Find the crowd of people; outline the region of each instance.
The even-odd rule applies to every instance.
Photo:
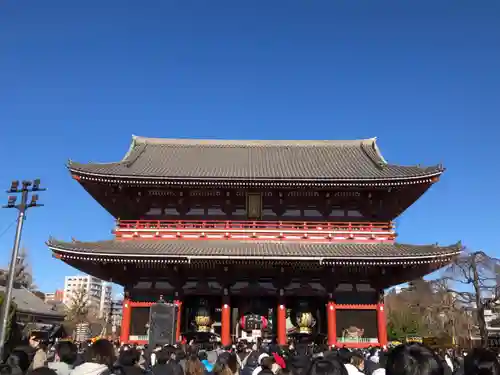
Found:
[[[152,347],[132,345],[121,345],[102,339],[90,344],[77,345],[70,341],[61,341],[50,347],[35,338],[30,338],[31,352],[19,349],[13,351],[0,371],[0,375],[200,375],[391,375],[500,375],[500,364],[496,353],[488,349],[478,348],[459,355],[451,351],[435,351],[419,343],[403,344],[385,351],[377,348],[363,349],[333,348],[304,344],[291,344],[285,347],[271,344],[255,344],[242,341],[231,347],[217,347],[207,351],[192,343],[188,345],[183,344]]]

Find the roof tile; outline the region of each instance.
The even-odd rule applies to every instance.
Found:
[[[154,257],[158,256],[171,257],[219,257],[266,257],[301,258],[312,257],[336,259],[365,259],[410,258],[414,259],[453,255],[461,252],[458,246],[441,247],[434,245],[418,245],[379,243],[328,243],[278,242],[219,240],[202,241],[198,240],[114,240],[94,242],[64,242],[51,239],[47,245],[55,252],[70,252],[79,254],[102,255],[124,257]]]
[[[92,175],[128,178],[202,179],[221,180],[327,180],[331,181],[372,180],[384,180],[431,177],[440,174],[443,169],[439,167],[402,166],[387,164],[379,152],[375,139],[352,141],[238,141],[175,139],[159,139],[134,137],[129,151],[121,162],[100,164],[96,163],[82,164],[70,161],[69,167],[73,172]]]

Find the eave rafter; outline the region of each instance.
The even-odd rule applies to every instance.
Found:
[[[87,182],[99,184],[120,185],[125,185],[141,187],[154,186],[172,186],[184,188],[212,188],[216,187],[223,188],[305,188],[358,188],[371,187],[386,188],[391,187],[415,185],[419,184],[428,185],[435,183],[439,180],[442,171],[423,177],[414,177],[405,179],[383,180],[348,180],[344,181],[338,180],[324,180],[320,179],[302,180],[281,180],[277,179],[269,180],[233,180],[187,179],[178,179],[161,177],[135,178],[128,176],[109,176],[82,172],[69,168],[73,179],[80,182]]]
[[[304,257],[300,259],[283,257],[276,258],[270,257],[239,257],[235,256],[217,257],[212,256],[198,257],[181,256],[173,257],[129,256],[113,256],[90,254],[79,254],[69,253],[63,250],[51,248],[55,257],[64,261],[81,261],[103,263],[128,264],[132,263],[140,267],[148,267],[157,265],[174,264],[179,264],[194,265],[200,263],[223,264],[246,265],[273,264],[273,266],[288,265],[305,266],[309,265],[313,267],[324,266],[406,266],[432,264],[448,264],[459,253],[425,258],[377,259],[357,259],[353,258],[348,260],[344,259],[326,258],[312,258]]]

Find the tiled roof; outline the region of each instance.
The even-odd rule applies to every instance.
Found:
[[[443,167],[400,166],[387,163],[379,152],[375,138],[362,140],[340,141],[247,141],[176,139],[162,139],[134,137],[129,151],[122,161],[113,163],[96,163],[82,164],[71,161],[68,166],[72,172],[81,175],[107,178],[140,179],[199,180],[232,181],[236,180],[253,181],[281,180],[286,181],[370,181],[399,180],[431,178],[442,173]]]
[[[460,252],[460,246],[441,247],[434,245],[416,245],[381,243],[332,243],[276,242],[221,240],[112,240],[96,242],[63,242],[51,239],[46,243],[54,252],[69,253],[76,255],[86,255],[98,257],[110,257],[126,259],[148,258],[201,259],[242,259],[249,260],[253,259],[296,260],[347,260],[351,259],[364,260],[387,260],[408,259],[421,260],[427,258],[431,258],[452,256]]]
[[[41,299],[27,289],[23,288],[13,288],[12,293],[13,301],[16,305],[17,309],[21,312],[32,314],[48,315],[57,317],[61,317],[64,315],[59,312],[54,310],[52,306],[46,303]],[[5,287],[0,285],[0,292],[5,292]]]

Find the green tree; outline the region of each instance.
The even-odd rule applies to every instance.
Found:
[[[9,316],[7,325],[6,336],[6,341],[10,338],[11,334],[11,330],[15,323],[16,305],[13,301],[11,303],[9,311]],[[0,308],[3,306],[5,295],[3,292],[0,292]]]
[[[72,298],[68,305],[66,316],[66,320],[70,321],[76,324],[86,322],[88,322],[90,307],[90,302],[88,297],[88,293],[84,287],[82,287],[73,293]]]

